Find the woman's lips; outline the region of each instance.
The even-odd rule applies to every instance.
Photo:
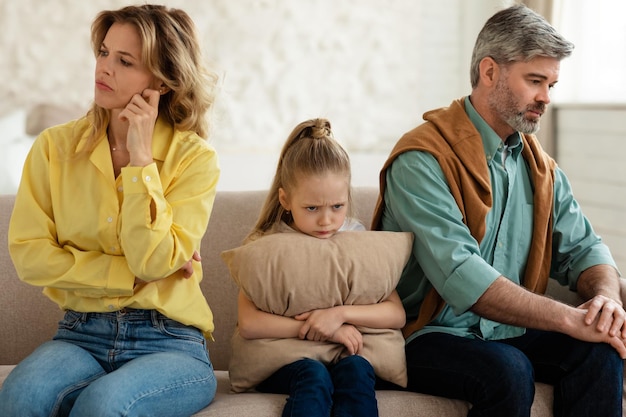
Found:
[[[100,81],[97,81],[96,84],[96,88],[100,89],[98,90],[108,91],[112,91],[112,88],[105,83]]]

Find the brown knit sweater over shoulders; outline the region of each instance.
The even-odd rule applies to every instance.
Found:
[[[423,151],[432,154],[437,160],[445,176],[453,196],[473,237],[480,242],[484,236],[486,227],[485,218],[492,205],[491,182],[481,136],[468,117],[464,107],[464,97],[455,101],[448,107],[431,111],[424,114],[424,123],[404,135],[397,143],[383,167],[380,174],[380,193],[374,213],[372,225],[373,231],[379,229],[384,208],[384,196],[387,170],[398,155],[408,151]],[[522,156],[529,166],[534,192],[534,221],[531,245],[523,283],[525,287],[536,293],[544,294],[547,284],[551,259],[553,199],[555,161],[544,152],[534,135],[522,134],[523,146]],[[446,303],[432,287],[423,302],[417,320],[408,324],[403,331],[406,337],[422,327],[435,318]]]

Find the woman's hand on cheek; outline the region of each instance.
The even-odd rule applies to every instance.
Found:
[[[150,89],[146,89],[140,94],[135,94],[125,108],[119,115],[120,120],[128,122],[127,147],[130,157],[130,164],[133,166],[146,166],[153,162],[152,155],[152,139],[154,128],[158,114],[158,108],[160,97],[159,91]]]

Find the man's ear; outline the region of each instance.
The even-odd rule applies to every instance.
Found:
[[[283,208],[284,209],[288,211],[290,210],[290,205],[288,200],[286,191],[281,187],[280,189],[279,187],[278,194],[279,202]]]
[[[489,57],[485,57],[480,61],[479,66],[479,70],[480,78],[481,82],[490,87],[496,84],[499,76],[500,76],[500,67],[493,58]]]

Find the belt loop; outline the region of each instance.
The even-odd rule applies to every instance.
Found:
[[[157,310],[153,309],[154,310],[150,310],[151,314],[151,320],[154,327],[159,327],[161,320],[161,316],[159,312]]]

